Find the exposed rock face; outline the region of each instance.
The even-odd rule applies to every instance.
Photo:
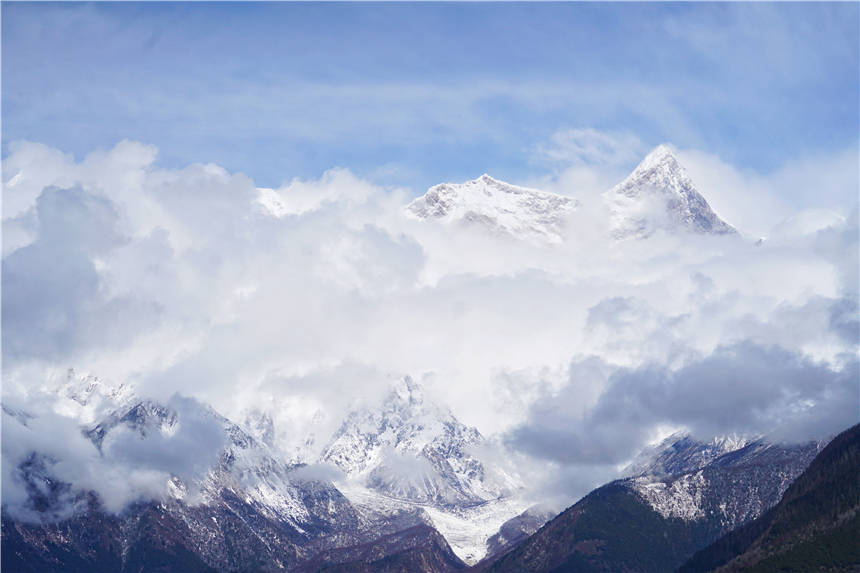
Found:
[[[626,470],[625,474],[632,477],[646,475],[671,475],[678,474],[703,467],[722,455],[739,449],[746,445],[749,440],[741,436],[729,436],[715,437],[712,441],[705,443],[698,441],[687,435],[679,432],[668,437],[659,444],[643,450]]]
[[[793,482],[777,505],[754,520],[734,530],[699,552],[680,569],[680,573],[718,572],[813,571],[856,571],[860,562],[860,546],[857,542],[860,531],[860,483],[857,478],[860,467],[860,425],[856,425],[839,435],[824,448],[801,475]]]
[[[741,448],[724,454],[701,468],[669,476],[639,476],[626,481],[648,504],[664,518],[679,518],[686,521],[711,521],[727,531],[755,517],[778,502],[783,492],[819,451],[820,444],[813,443],[802,446],[784,446],[757,440]]]

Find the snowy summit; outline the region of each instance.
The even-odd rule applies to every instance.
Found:
[[[494,231],[538,243],[560,243],[566,215],[578,207],[578,202],[574,199],[553,193],[512,185],[495,179],[485,173],[477,179],[460,184],[445,183],[433,186],[422,196],[409,203],[406,208],[407,214],[419,219],[435,219],[440,221],[482,225]]]
[[[649,236],[659,228],[667,230],[679,230],[706,234],[733,234],[737,231],[717,215],[695,187],[686,170],[668,146],[660,145],[647,155],[627,178],[603,195],[611,212],[613,234],[618,238]]]

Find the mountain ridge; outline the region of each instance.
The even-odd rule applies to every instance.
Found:
[[[763,573],[777,571],[802,573],[814,569],[832,571],[856,571],[860,566],[860,547],[857,542],[860,531],[860,484],[857,479],[857,469],[860,465],[860,423],[844,431],[827,444],[797,479],[791,484],[778,504],[756,519],[730,532],[696,554],[679,569],[677,573],[704,573],[710,570],[721,573],[750,572]]]
[[[793,478],[800,474],[821,446],[818,442],[797,446],[783,446],[758,440],[720,456],[698,467],[693,466],[673,475],[642,475],[616,480],[594,490],[545,525],[534,534],[486,569],[498,573],[540,573],[576,570],[581,573],[611,571],[661,572],[674,570],[694,553],[734,527],[756,517],[776,503]]]
[[[444,223],[471,226],[478,225],[495,233],[538,244],[557,244],[562,242],[566,224],[566,217],[578,207],[579,203],[576,199],[550,192],[514,185],[497,180],[484,173],[479,178],[463,183],[442,183],[430,187],[426,193],[410,202],[405,208],[406,215],[419,220],[436,220]]]
[[[537,245],[555,245],[563,243],[576,232],[575,216],[582,203],[573,197],[532,188],[519,186],[497,180],[485,173],[476,179],[460,183],[440,183],[429,188],[425,194],[405,205],[404,212],[410,218],[481,229]],[[737,230],[718,216],[696,186],[670,146],[661,144],[648,153],[626,178],[602,194],[601,199],[608,212],[609,235],[612,239],[647,238],[659,231],[719,235],[738,235]]]

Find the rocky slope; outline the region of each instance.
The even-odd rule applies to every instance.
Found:
[[[433,572],[442,572],[463,570],[466,566],[453,552],[443,536],[429,525],[421,524],[408,529],[385,535],[367,543],[356,546],[333,549],[318,555],[307,563],[301,566],[297,571],[307,573],[314,571],[334,573],[408,573],[420,571]]]
[[[823,449],[804,472],[793,482],[777,505],[756,519],[729,533],[710,546],[697,552],[678,572],[685,573],[716,571],[723,573],[736,572],[761,572],[860,571],[860,497],[860,425],[847,429]]]
[[[819,451],[819,443],[812,443],[801,446],[784,446],[757,440],[738,449],[719,456],[701,466],[670,475],[645,474],[616,481],[595,490],[544,526],[535,534],[496,562],[489,570],[498,572],[603,571],[629,571],[652,572],[673,571],[695,552],[723,534],[756,517],[778,502],[786,488]],[[677,449],[691,451],[688,444],[681,443]],[[706,451],[712,444],[701,444],[700,449]],[[687,455],[688,460],[696,459],[699,455]]]
[[[624,472],[624,477],[633,477],[650,475],[657,476],[666,476],[683,473],[703,467],[723,455],[740,449],[752,441],[742,436],[718,436],[707,442],[698,441],[684,432],[677,432],[667,437],[658,444],[647,448],[641,452]]]

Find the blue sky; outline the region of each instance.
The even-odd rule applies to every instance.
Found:
[[[844,150],[858,143],[858,4],[521,4],[451,3],[429,4],[229,4],[43,4],[2,4],[2,86],[3,154],[12,140],[39,141],[80,156],[129,138],[158,146],[161,166],[181,166],[193,162],[212,162],[252,176],[259,185],[275,186],[294,177],[311,178],[337,165],[384,184],[407,185],[417,192],[436,181],[470,179],[485,171],[515,182],[552,169],[536,152],[559,130],[584,129],[635,136],[646,147],[667,141],[717,155],[740,167],[767,173],[799,158]]]

